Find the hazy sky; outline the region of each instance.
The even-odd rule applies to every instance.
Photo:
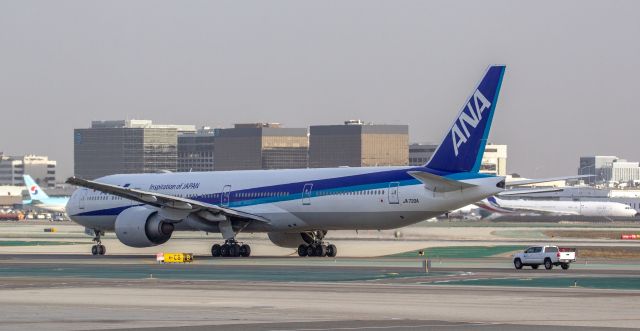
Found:
[[[90,120],[134,118],[164,123],[227,126],[237,122],[271,121],[291,127],[336,123],[355,118],[378,123],[410,124],[410,141],[439,141],[488,64],[501,63],[508,65],[489,140],[509,144],[508,169],[529,177],[575,174],[580,155],[607,154],[640,161],[638,97],[640,93],[640,1],[372,1],[10,1],[0,0],[0,150],[8,154],[46,154],[59,161],[59,180],[73,173],[73,128],[90,126]]]

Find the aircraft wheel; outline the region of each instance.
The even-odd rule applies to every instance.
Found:
[[[310,256],[314,256],[315,250],[313,245],[309,245],[307,248],[307,256],[312,257]]]
[[[221,255],[222,257],[226,257],[230,256],[230,246],[227,244],[223,244],[220,249]]]
[[[301,244],[298,248],[297,252],[300,257],[304,257],[307,256],[307,249],[308,249],[307,245],[303,244]]]
[[[93,256],[98,255],[98,249],[97,245],[93,245],[91,249],[91,252]]]
[[[220,257],[221,255],[221,245],[217,244],[213,244],[211,248],[211,253],[213,257]]]
[[[99,255],[105,255],[106,251],[106,249],[104,245],[97,245],[97,250]]]
[[[229,248],[229,256],[232,257],[239,257],[240,255],[240,245],[236,244],[231,244]]]
[[[251,249],[249,245],[245,244],[244,244],[239,247],[240,256],[245,257],[249,257],[251,253]]]
[[[335,257],[337,254],[337,249],[335,245],[331,244],[327,246],[327,248],[326,253],[328,257]]]
[[[327,252],[326,246],[324,245],[317,245],[314,249],[314,256],[321,257],[326,256]]]

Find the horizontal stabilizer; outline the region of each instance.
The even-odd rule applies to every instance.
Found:
[[[440,192],[440,193],[456,191],[477,186],[475,185],[450,179],[425,172],[419,171],[409,171],[408,174],[420,181],[424,184],[426,188],[434,192]]]

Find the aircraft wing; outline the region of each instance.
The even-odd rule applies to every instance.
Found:
[[[498,196],[509,196],[525,194],[545,193],[552,192],[560,192],[564,190],[563,188],[535,188],[533,189],[509,189],[496,194]]]
[[[546,178],[532,179],[520,180],[508,181],[505,183],[506,187],[510,187],[533,184],[549,182],[562,180],[577,179],[589,177],[593,177],[593,175],[578,175],[576,176],[570,176],[554,177]]]
[[[434,192],[446,192],[457,191],[476,186],[476,185],[454,180],[449,179],[429,173],[421,171],[408,171],[407,173],[418,180],[424,183],[425,187],[430,190]]]
[[[208,211],[216,215],[221,214],[227,216],[231,216],[249,219],[261,222],[269,223],[269,220],[261,216],[229,208],[206,203],[200,201],[154,192],[150,192],[142,190],[129,188],[72,177],[67,179],[66,183],[87,188],[143,203],[149,205],[161,208],[167,208],[176,209],[181,211],[192,212]]]

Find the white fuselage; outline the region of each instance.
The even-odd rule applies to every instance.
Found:
[[[101,178],[99,182],[191,199],[214,205],[226,207],[264,217],[270,222],[252,222],[243,230],[249,232],[296,232],[321,229],[325,230],[346,229],[384,229],[397,228],[421,221],[461,207],[502,191],[497,185],[504,177],[479,177],[461,180],[478,186],[462,190],[444,193],[435,193],[425,188],[424,184],[407,174],[407,170],[424,169],[413,167],[368,168],[341,168],[205,172],[113,175]],[[72,220],[89,228],[108,231],[113,230],[116,217],[125,209],[140,203],[81,187],[74,192],[67,206],[67,212]],[[194,230],[187,227],[178,228],[182,230]]]
[[[66,205],[68,204],[69,198],[48,198],[46,201],[32,202],[29,205],[37,209],[38,209],[50,212],[59,213],[66,213]]]
[[[547,200],[543,201],[539,200],[524,200],[520,199],[516,200],[500,199],[498,202],[500,207],[507,209],[514,210],[537,211],[547,213],[570,215],[575,215],[593,217],[632,217],[636,215],[637,211],[629,206],[621,203],[613,202],[589,201],[561,201]]]

